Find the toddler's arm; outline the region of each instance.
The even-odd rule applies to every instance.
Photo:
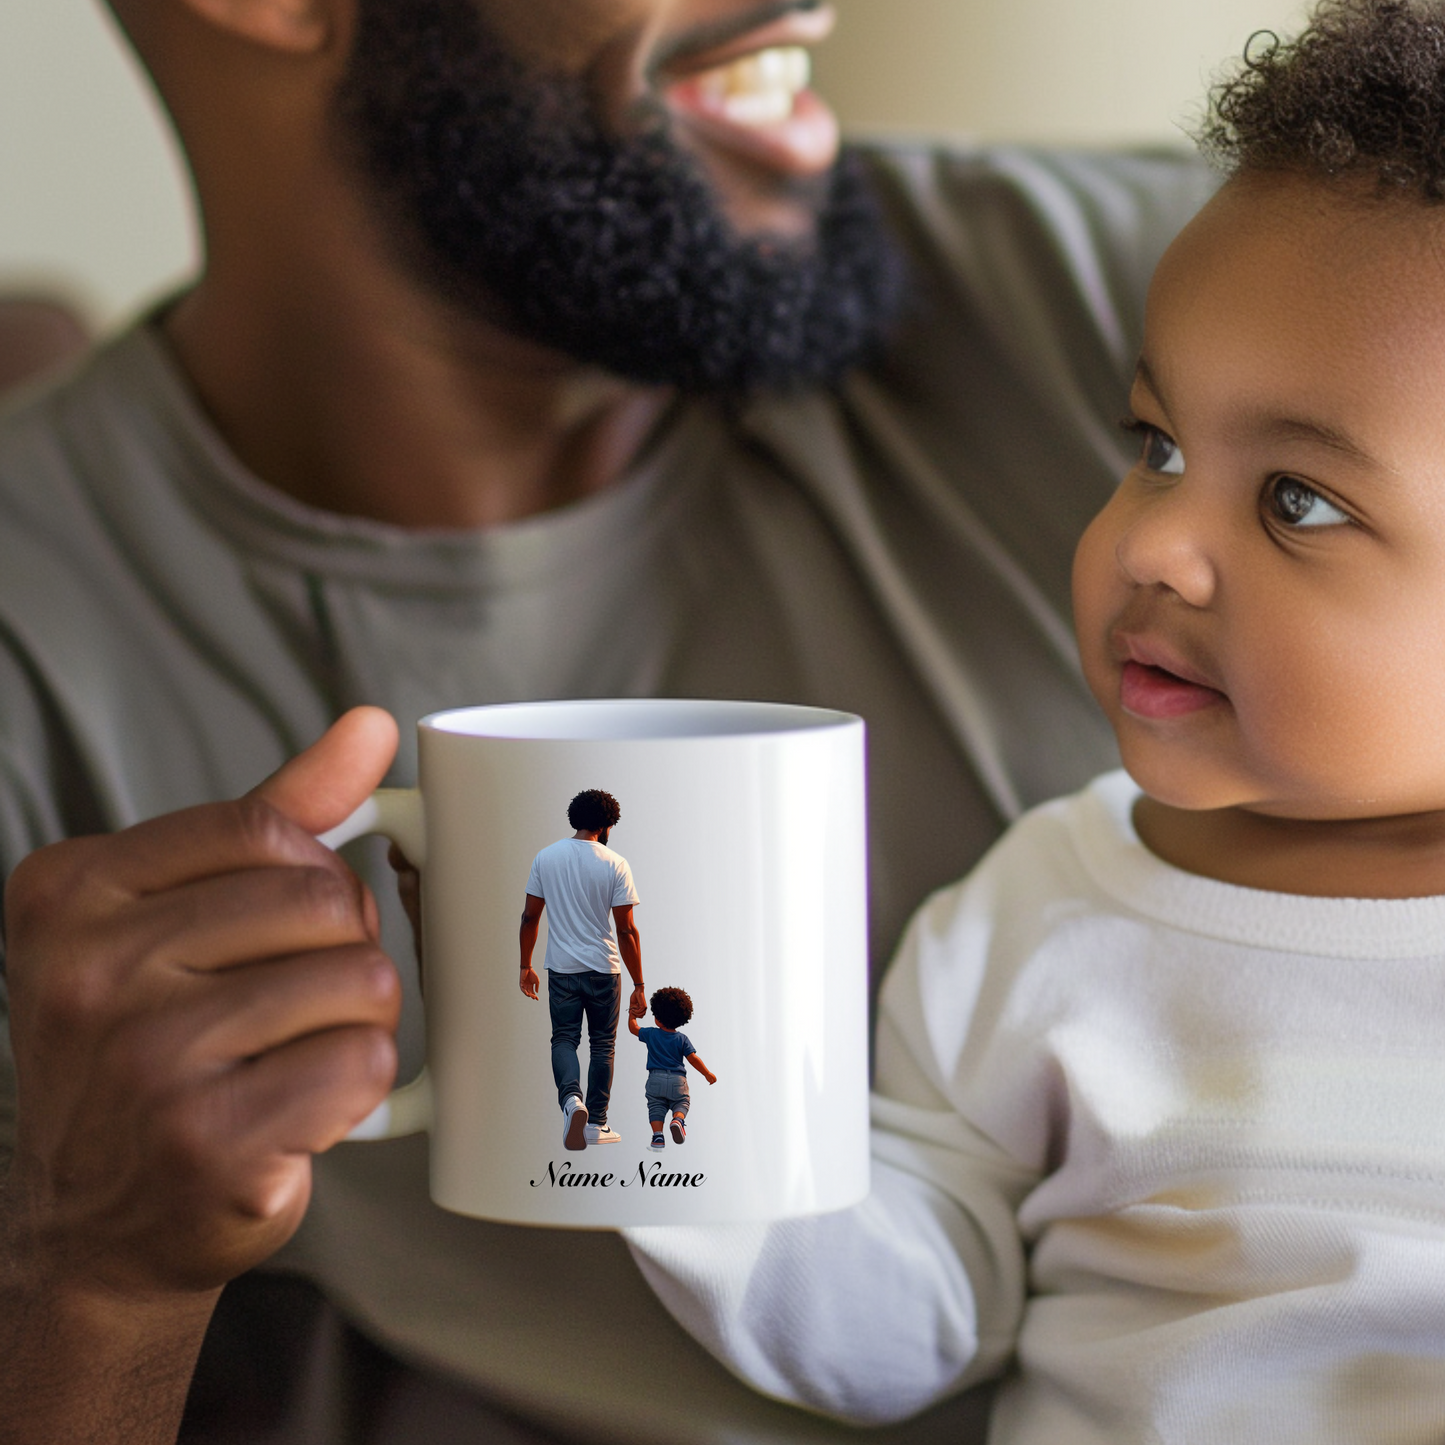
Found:
[[[624,1231],[642,1273],[670,1311],[704,1346],[753,1387],[778,1398],[856,1423],[879,1424],[901,1420],[965,1386],[1001,1371],[1012,1351],[1026,1296],[1025,1258],[1015,1210],[1040,1176],[969,1123],[948,1098],[959,1059],[947,1037],[963,1050],[987,950],[988,929],[958,923],[967,889],[955,888],[935,897],[913,921],[882,993],[872,1118],[872,1192],[850,1210],[774,1224],[711,1229],[676,1227]]]
[[[716,1076],[706,1065],[695,1052],[685,1056],[687,1061],[706,1078],[710,1085],[716,1083]]]
[[[628,1021],[628,1026],[630,1031],[634,1036],[638,1036],[640,1031],[640,1017],[629,1012]]]

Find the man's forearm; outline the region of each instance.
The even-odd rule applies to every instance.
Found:
[[[12,1445],[169,1445],[175,1441],[200,1345],[220,1290],[131,1299],[101,1288],[85,1289],[60,1277],[31,1238],[30,1218],[10,1184],[0,1179],[0,1371],[0,1443]]]
[[[519,937],[520,947],[520,968],[525,971],[531,964],[539,931],[539,921],[524,916],[521,924]]]
[[[618,948],[621,959],[630,977],[635,989],[643,988],[642,964],[640,946],[640,933],[635,929],[619,932]]]

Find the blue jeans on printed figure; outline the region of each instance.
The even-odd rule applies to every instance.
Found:
[[[560,1105],[569,1097],[581,1094],[578,1051],[584,1015],[587,1023],[589,1050],[588,1082],[585,1100],[590,1124],[606,1124],[614,1066],[615,1043],[620,1015],[621,974],[595,972],[565,973],[548,970],[548,998],[552,1025],[551,1060]]]

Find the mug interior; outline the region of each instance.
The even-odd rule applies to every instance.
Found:
[[[759,735],[833,728],[856,722],[853,715],[839,711],[795,705],[745,701],[646,699],[558,701],[478,706],[437,712],[421,719],[420,726],[454,734],[491,738],[573,740],[632,740]]]

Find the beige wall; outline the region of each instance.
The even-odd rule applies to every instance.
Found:
[[[194,256],[187,191],[158,110],[97,0],[0,0],[0,275],[23,284],[58,284],[81,302],[96,320],[111,322],[188,271]]]
[[[1293,25],[1303,8],[1292,0],[837,0],[843,23],[818,62],[819,80],[854,132],[917,131],[1080,143],[1179,139],[1178,123],[1189,117],[1212,71],[1256,28]],[[101,322],[112,323],[183,276],[196,263],[188,198],[164,125],[96,0],[0,0],[0,276],[66,285]]]
[[[853,131],[953,133],[992,139],[1024,139],[1077,144],[1150,141],[1186,143],[1180,129],[1198,115],[1200,100],[1221,63],[1239,54],[1251,33],[1267,27],[1290,33],[1309,10],[1304,0],[835,0],[843,23],[818,59],[817,77]]]

